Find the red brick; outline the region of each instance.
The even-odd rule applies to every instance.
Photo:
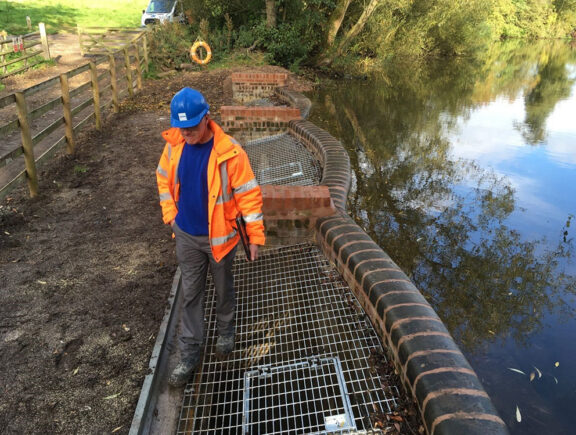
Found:
[[[335,211],[327,186],[304,186],[266,185],[262,187],[263,202],[264,200],[263,210],[265,219],[277,220],[275,219],[288,220],[307,221],[309,223],[319,217],[327,216],[333,214]]]

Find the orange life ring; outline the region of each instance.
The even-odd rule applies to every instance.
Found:
[[[196,41],[192,46],[190,50],[190,54],[193,61],[199,64],[203,65],[208,63],[211,59],[212,55],[210,47],[206,42],[202,41]],[[198,47],[203,47],[206,51],[206,57],[202,60],[198,55]]]

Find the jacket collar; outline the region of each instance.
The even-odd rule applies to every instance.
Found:
[[[232,151],[234,147],[234,143],[230,136],[227,135],[217,123],[210,119],[207,127],[210,128],[214,134],[214,149],[219,158],[228,158],[227,154]],[[181,134],[179,128],[173,127],[161,133],[164,139],[173,146],[183,146],[185,143],[184,139]]]

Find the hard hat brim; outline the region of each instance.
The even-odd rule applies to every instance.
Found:
[[[175,118],[171,116],[171,125],[172,127],[181,128],[189,128],[197,126],[208,112],[208,110],[205,110],[195,117],[191,119],[185,120],[181,120],[177,118]]]

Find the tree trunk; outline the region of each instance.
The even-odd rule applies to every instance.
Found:
[[[348,31],[338,43],[336,47],[332,49],[328,48],[329,51],[322,56],[317,63],[320,66],[327,66],[331,64],[338,55],[339,57],[354,37],[356,37],[364,27],[370,17],[383,0],[370,0],[369,4],[365,8],[355,24]]]
[[[327,27],[328,29],[325,40],[325,48],[330,49],[333,45],[337,34],[341,26],[348,8],[352,0],[339,0],[337,5],[334,11],[330,17]]]
[[[275,0],[266,0],[266,24],[268,28],[275,28],[276,26],[276,17],[277,19]]]

